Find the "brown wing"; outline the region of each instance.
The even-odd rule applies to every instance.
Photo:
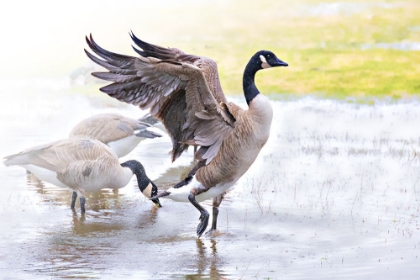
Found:
[[[133,48],[140,56],[145,57],[153,57],[162,60],[167,61],[171,61],[181,63],[187,63],[192,64],[198,67],[202,72],[213,95],[218,103],[226,103],[227,101],[220,84],[217,65],[216,62],[211,59],[206,57],[187,54],[180,50],[176,48],[165,48],[155,45],[146,42],[138,38],[132,32],[130,35],[133,41],[136,45],[142,49],[141,51],[133,46]]]
[[[72,138],[74,139],[66,139],[54,142],[44,145],[37,146],[14,155],[9,156],[5,158],[5,165],[26,165],[31,164],[57,172],[59,172],[67,167],[72,162],[82,160],[96,160],[99,156],[104,156],[108,158],[113,159],[118,162],[116,154],[104,144],[95,140]]]
[[[88,45],[102,60],[85,50],[90,59],[109,70],[109,72],[103,72],[91,73],[96,77],[115,82],[100,89],[100,90],[121,101],[132,104],[144,109],[150,108],[150,113],[162,121],[172,139],[173,146],[172,159],[175,160],[190,144],[208,147],[212,152],[206,154],[204,158],[209,162],[216,154],[225,136],[233,128],[235,120],[224,103],[219,104],[210,90],[203,73],[200,68],[189,62],[193,58],[184,60],[178,58],[183,56],[179,50],[163,53],[161,46],[153,52],[146,49],[149,53],[150,57],[133,57],[110,52],[99,47],[90,35],[90,39],[86,38]],[[158,49],[163,59],[157,58]],[[147,54],[139,51],[140,55]]]

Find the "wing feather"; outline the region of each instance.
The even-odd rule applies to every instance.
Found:
[[[85,50],[89,57],[96,63],[106,68],[109,72],[92,73],[95,77],[114,82],[100,89],[112,97],[124,102],[136,105],[143,109],[150,109],[150,114],[161,120],[171,137],[173,146],[172,155],[174,161],[190,145],[206,146],[206,151],[202,156],[207,164],[216,156],[221,144],[226,136],[234,127],[235,119],[229,110],[218,80],[217,66],[212,60],[198,56],[188,55],[177,49],[171,48],[164,48],[147,43],[137,38],[132,33],[130,34],[135,44],[143,50],[134,49],[141,57],[133,57],[114,53],[106,50],[97,45],[92,36],[86,39],[91,50],[101,58],[96,57]],[[207,71],[214,71],[208,74]]]

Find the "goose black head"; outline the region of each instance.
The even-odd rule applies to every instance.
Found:
[[[147,176],[144,169],[143,165],[139,162],[135,160],[130,160],[121,164],[122,167],[126,167],[130,168],[134,175],[136,175],[138,183],[138,186],[141,192],[148,198],[154,197],[158,194],[158,190],[156,186]],[[152,200],[155,204],[158,207],[162,207],[158,198]]]
[[[246,101],[248,106],[252,100],[260,93],[255,84],[254,80],[256,72],[262,69],[265,69],[273,67],[284,66],[288,66],[288,64],[277,57],[273,52],[265,50],[261,50],[254,54],[251,58],[247,65],[246,65],[243,77],[243,88]]]
[[[272,67],[284,66],[285,67],[289,65],[285,62],[279,59],[273,52],[265,50],[263,50],[258,52],[257,52],[254,57],[258,59],[256,60],[259,60],[259,62],[261,69],[264,69]]]

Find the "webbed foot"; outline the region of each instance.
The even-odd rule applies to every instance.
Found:
[[[199,225],[197,227],[197,233],[198,237],[202,237],[201,236],[204,232],[206,229],[208,225],[209,217],[209,213],[205,210],[203,211],[202,211],[199,219],[200,221]]]
[[[196,231],[199,238],[203,234],[206,229],[208,225],[209,217],[209,213],[196,201],[195,196],[195,195],[191,193],[188,197],[189,201],[193,204],[200,213],[201,214],[199,219],[200,221],[199,225],[197,227],[197,231]]]

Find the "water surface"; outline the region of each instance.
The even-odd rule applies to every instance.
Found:
[[[420,113],[417,101],[363,105],[335,101],[307,98],[273,102],[275,115],[270,139],[253,166],[227,195],[220,208],[217,236],[196,238],[195,231],[199,214],[191,205],[162,199],[163,208],[157,209],[140,194],[134,179],[117,193],[107,190],[87,195],[87,213],[83,218],[78,207],[74,214],[70,209],[71,193],[39,180],[21,168],[0,166],[0,183],[3,191],[0,200],[0,275],[5,279],[60,279],[64,278],[113,279],[117,278],[136,279],[254,279],[393,279],[397,278],[415,279],[419,272],[419,224],[420,137],[418,127]],[[141,117],[144,111],[112,101],[102,102],[102,97],[84,97],[83,88],[74,89],[64,80],[35,80],[30,82],[2,81],[7,90],[0,93],[2,99],[0,122],[1,137],[0,153],[2,157],[36,145],[66,137],[73,125],[84,117],[103,112],[118,112],[131,117]],[[171,147],[169,137],[165,137],[152,141],[145,141],[131,154],[124,159],[139,159],[146,167],[147,174],[163,189],[169,187],[185,175],[192,163],[191,150],[172,164],[168,153]],[[208,211],[212,203],[206,202]]]

